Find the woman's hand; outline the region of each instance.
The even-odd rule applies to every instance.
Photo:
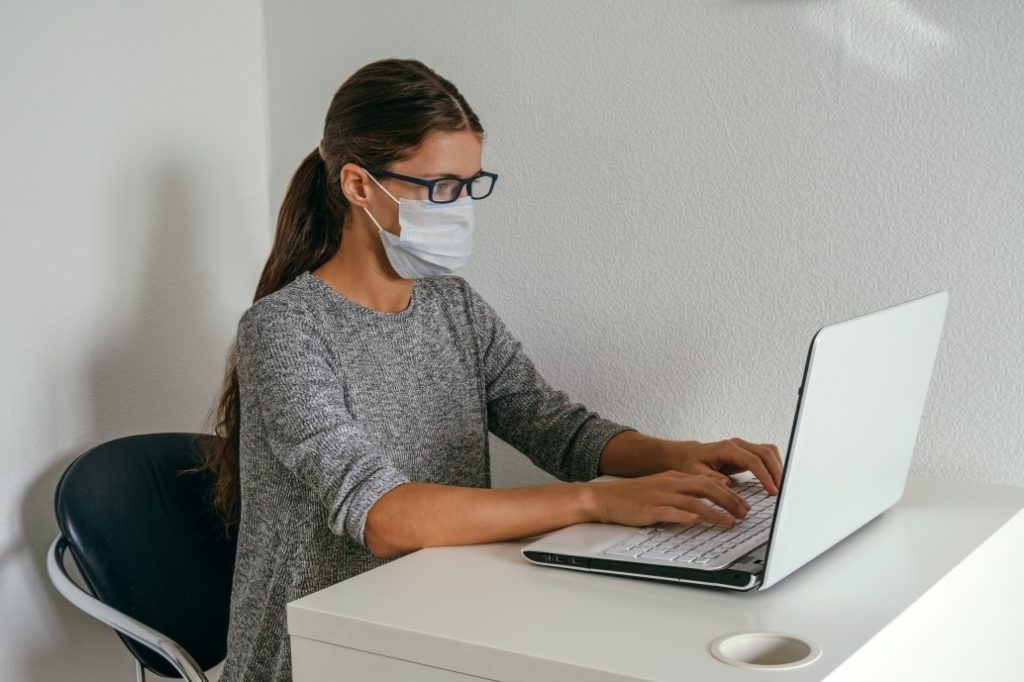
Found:
[[[778,449],[774,444],[754,444],[739,438],[732,438],[727,440],[705,443],[694,441],[662,441],[665,467],[679,472],[710,477],[731,486],[729,475],[749,470],[758,478],[768,493],[776,495],[781,482],[782,462]]]
[[[777,496],[782,474],[782,460],[774,444],[754,444],[739,438],[707,443],[658,439],[632,430],[612,437],[600,458],[600,471],[611,475],[631,477],[613,481],[591,481],[584,484],[584,505],[590,518],[596,522],[641,526],[664,522],[689,524],[704,520],[727,526],[735,525],[736,518],[744,518],[749,505],[733,490],[730,475],[749,470],[758,478],[769,494]]]
[[[611,481],[593,481],[585,483],[587,494],[586,506],[590,517],[597,522],[636,526],[644,526],[662,522],[689,524],[702,520],[727,526],[735,525],[736,517],[744,518],[750,506],[734,491],[715,477],[682,473],[678,471],[664,471],[656,474]],[[706,498],[734,516],[715,509],[700,498]]]

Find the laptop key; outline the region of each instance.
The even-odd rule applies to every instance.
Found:
[[[640,548],[622,549],[611,548],[604,551],[605,554],[619,556],[638,557],[646,551]]]

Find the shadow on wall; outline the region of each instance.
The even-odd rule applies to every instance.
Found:
[[[43,380],[43,386],[51,392],[49,415],[69,400],[59,394],[82,387],[81,409],[91,411],[91,426],[80,431],[90,435],[76,447],[51,458],[55,462],[27,485],[19,505],[21,541],[0,551],[0,571],[11,576],[8,565],[27,555],[37,584],[23,586],[40,594],[40,610],[52,614],[51,640],[39,638],[46,648],[25,646],[18,655],[23,672],[20,679],[44,682],[133,679],[134,661],[113,630],[72,607],[50,584],[46,570],[46,552],[58,531],[54,515],[53,496],[61,474],[74,459],[92,446],[125,435],[157,431],[202,430],[201,421],[216,396],[204,394],[197,406],[197,387],[210,386],[209,363],[200,361],[210,356],[211,339],[220,339],[215,306],[203,303],[209,299],[197,251],[202,240],[196,238],[202,222],[197,218],[197,193],[189,184],[197,176],[186,163],[164,158],[156,167],[128,173],[110,183],[119,212],[111,221],[108,262],[126,265],[109,279],[111,291],[100,300],[117,302],[124,307],[97,312],[111,321],[109,334],[96,347],[84,381],[54,373]],[[71,560],[67,561],[72,577],[79,577]],[[222,367],[227,348],[216,363]],[[149,259],[140,256],[142,249],[148,250]],[[53,428],[61,426],[57,415]]]
[[[83,613],[64,599],[50,584],[46,571],[46,553],[57,531],[53,508],[53,493],[63,471],[81,452],[74,451],[63,454],[25,487],[20,506],[21,542],[5,549],[0,556],[0,572],[10,577],[16,573],[7,566],[18,560],[31,562],[32,572],[21,569],[19,575],[34,575],[37,585],[24,585],[38,594],[35,600],[51,617],[44,622],[55,621],[48,631],[49,639],[38,638],[48,645],[44,648],[23,645],[31,640],[27,634],[19,652],[11,656],[19,658],[22,670],[20,679],[34,682],[71,680],[130,679],[133,674],[132,658],[113,631]],[[68,561],[72,578],[79,579],[73,563]]]

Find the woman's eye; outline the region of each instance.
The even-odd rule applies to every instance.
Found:
[[[435,194],[445,199],[449,198],[457,185],[457,181],[449,179],[444,179],[437,182],[434,187]]]

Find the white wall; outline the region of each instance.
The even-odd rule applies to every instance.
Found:
[[[1024,10],[1019,3],[888,0],[748,0],[467,3],[396,1],[382,3],[266,0],[271,136],[271,204],[276,206],[295,167],[319,140],[327,107],[336,88],[364,63],[385,57],[419,58],[455,83],[478,113],[489,136],[484,149],[484,167],[501,174],[495,193],[479,207],[477,251],[464,273],[504,317],[550,382],[595,410],[661,437],[710,441],[735,436],[787,446],[808,343],[819,326],[946,288],[951,294],[947,325],[919,435],[914,471],[948,477],[1024,484],[1022,400],[1024,305],[1022,80]],[[506,447],[495,453],[496,485],[551,481]]]
[[[240,314],[250,303],[269,245],[264,56],[260,5],[253,3],[107,1],[84,3],[5,3],[0,22],[0,164],[3,249],[0,262],[3,320],[0,329],[0,519],[0,681],[134,680],[132,659],[113,631],[75,610],[51,588],[45,574],[44,553],[57,531],[53,513],[53,492],[60,473],[73,458],[91,446],[118,436],[151,431],[198,430],[219,386],[226,352]]]

